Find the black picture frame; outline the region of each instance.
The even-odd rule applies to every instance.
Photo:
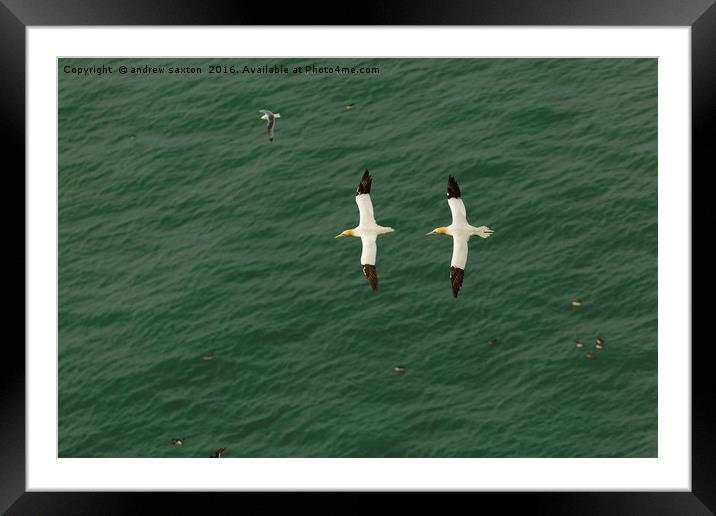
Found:
[[[25,31],[28,26],[105,25],[265,25],[268,19],[271,25],[532,25],[591,26],[690,26],[692,43],[692,176],[715,170],[709,137],[716,123],[716,5],[713,0],[553,0],[549,2],[529,0],[475,0],[440,4],[424,0],[403,1],[387,4],[372,1],[349,6],[338,4],[312,7],[300,2],[279,7],[269,2],[248,4],[234,1],[143,0],[0,0],[0,104],[2,111],[2,154],[6,161],[5,179],[16,179],[20,190],[8,188],[6,198],[18,198],[25,205]],[[708,342],[692,344],[692,492],[588,492],[470,493],[467,503],[474,507],[499,506],[501,512],[519,508],[538,514],[712,514],[716,509],[716,438],[716,427],[711,396],[711,363],[708,359]],[[151,502],[162,503],[162,513],[181,513],[189,511],[188,493],[97,493],[25,492],[25,350],[18,340],[6,340],[0,382],[0,511],[9,514],[120,514],[146,511]],[[338,506],[343,510],[365,512],[376,502],[389,511],[404,507],[402,502],[386,501],[384,495],[352,493]],[[201,507],[215,513],[217,500],[236,505],[236,496],[243,497],[242,504],[257,497],[246,493],[199,493]],[[307,498],[300,493],[281,497],[296,511]],[[10,267],[21,258],[7,251],[2,260]],[[5,204],[6,220],[14,220],[15,209]],[[25,228],[23,224],[22,260],[25,264]],[[12,303],[24,312],[25,286],[21,302]],[[315,512],[315,497],[309,498]]]

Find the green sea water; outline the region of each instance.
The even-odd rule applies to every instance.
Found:
[[[63,59],[59,60],[59,457],[206,457],[222,446],[226,457],[657,457],[657,59],[262,59],[258,60]],[[449,278],[452,238],[424,234],[452,220],[445,196],[448,174],[457,177],[471,224],[490,226],[496,233],[490,239],[471,238],[463,288],[455,300]],[[378,239],[379,291],[372,292],[360,269],[361,240],[333,236],[358,224],[355,191],[364,168],[373,174],[372,198],[378,223],[397,230]],[[379,67],[371,73],[294,73],[293,68],[309,66]],[[258,109],[281,113],[272,143]],[[121,67],[164,66],[164,72],[119,74]],[[287,66],[286,73],[244,72],[244,66]],[[71,69],[104,66],[114,71],[79,75]],[[201,67],[196,73],[168,73],[168,67]],[[217,64],[238,73],[208,73]],[[185,439],[182,447],[170,444],[173,436]],[[597,336],[604,340],[603,350],[593,347]]]

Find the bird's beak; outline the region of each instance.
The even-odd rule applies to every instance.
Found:
[[[343,233],[340,234],[336,235],[335,238],[339,238],[347,236]]]
[[[436,234],[435,231],[432,231],[428,233],[427,232],[425,236],[433,235]]]

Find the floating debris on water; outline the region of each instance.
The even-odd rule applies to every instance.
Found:
[[[221,454],[225,451],[225,448],[221,447],[222,448],[219,448],[215,451],[213,456],[210,456],[210,458],[221,458]]]
[[[215,357],[214,356],[213,353],[207,353],[202,356],[202,360],[206,361],[211,360]]]
[[[353,103],[349,103],[345,105],[345,109],[347,110],[351,110],[353,108],[354,104]]]
[[[594,354],[590,351],[589,350],[586,354],[586,358],[589,359],[590,359],[594,358]]]
[[[583,348],[584,346],[584,342],[580,340],[575,341],[576,348]]]
[[[394,372],[398,373],[402,373],[405,372],[406,367],[401,365],[397,365],[393,367]]]
[[[182,446],[185,440],[184,438],[171,438],[171,444],[175,446]]]
[[[571,301],[571,305],[577,307],[578,307],[582,305],[582,300],[580,299],[574,299]]]
[[[488,344],[490,345],[494,345],[498,342],[497,341],[496,337],[492,336],[488,341]]]

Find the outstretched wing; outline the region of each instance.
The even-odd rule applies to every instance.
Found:
[[[374,216],[373,207],[371,199],[370,194],[362,194],[357,196],[356,197],[356,202],[358,206],[360,215],[359,225],[368,225],[375,224],[375,220]]]
[[[468,251],[468,237],[460,235],[453,235],[453,253],[451,261],[450,277],[452,286],[453,296],[457,297],[458,293],[463,281],[464,275],[464,270],[466,263]]]
[[[462,199],[458,198],[452,198],[447,200],[452,214],[452,224],[460,226],[461,225],[467,224],[466,214],[466,210]]]
[[[358,186],[356,194],[356,202],[358,206],[360,214],[360,225],[368,225],[375,224],[375,221],[373,207],[370,195],[370,191],[372,182],[372,178],[366,169]]]
[[[456,181],[453,176],[449,176],[447,193],[448,203],[452,213],[452,223],[456,225],[462,225],[467,223],[466,216],[466,210],[463,202],[461,198],[461,193]]]
[[[361,264],[363,272],[372,288],[375,290],[378,288],[378,279],[375,264],[376,262],[377,246],[376,240],[378,235],[361,236],[362,244]]]
[[[451,262],[451,266],[457,267],[463,269],[465,268],[468,252],[468,237],[461,235],[453,235],[453,252]]]
[[[376,261],[377,247],[376,243],[377,235],[373,234],[371,235],[367,235],[361,236],[362,244],[361,264],[375,265]]]

